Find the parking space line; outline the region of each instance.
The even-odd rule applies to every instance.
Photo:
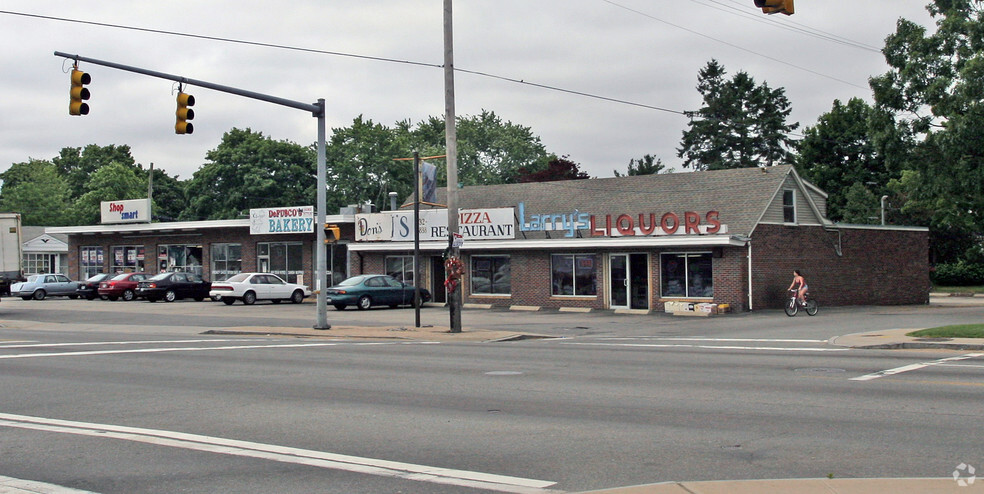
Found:
[[[854,381],[868,381],[879,378],[903,373],[921,369],[932,366],[946,365],[946,363],[974,358],[984,356],[984,353],[974,353],[954,357],[950,357],[922,363],[912,364],[856,377],[848,379]]]

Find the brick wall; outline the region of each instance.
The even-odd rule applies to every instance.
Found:
[[[818,227],[767,225],[758,225],[752,238],[754,309],[777,308],[782,307],[795,269],[801,270],[810,288],[810,293],[823,305],[831,306],[850,305],[891,305],[927,303],[929,289],[928,232],[873,229],[840,229],[839,233]],[[843,256],[837,256],[836,248],[839,242]]]
[[[201,233],[187,234],[131,234],[69,235],[68,259],[71,279],[80,279],[79,248],[83,246],[102,246],[104,253],[103,272],[109,272],[112,260],[111,246],[145,246],[145,270],[150,273],[159,273],[157,251],[158,245],[202,245],[203,278],[211,279],[211,245],[218,243],[238,243],[242,245],[242,272],[257,271],[257,244],[264,242],[301,242],[304,262],[304,283],[313,287],[314,283],[313,271],[314,245],[314,234],[292,234],[250,235],[248,228],[218,228],[201,230]]]

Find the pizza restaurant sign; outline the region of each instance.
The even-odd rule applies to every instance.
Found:
[[[283,207],[250,209],[250,234],[254,235],[261,234],[312,233],[315,231],[314,206],[300,206],[298,207]]]
[[[459,209],[459,233],[463,239],[486,240],[515,238],[514,208],[492,208],[490,209]],[[356,241],[414,241],[413,211],[395,211],[379,213],[356,215]],[[448,239],[448,213],[446,209],[420,210],[418,218],[419,239],[423,241],[444,240]]]
[[[528,212],[523,202],[518,206],[519,228],[520,232],[551,231],[563,231],[565,237],[574,238],[579,230],[587,230],[590,236],[606,236],[610,237],[627,236],[697,235],[728,233],[727,225],[720,223],[719,211],[694,212],[694,211],[654,213],[622,214],[601,216],[575,210],[563,213],[548,213]]]

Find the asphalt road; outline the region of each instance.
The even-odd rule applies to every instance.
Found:
[[[849,477],[949,477],[959,464],[984,467],[984,444],[979,438],[981,400],[984,396],[984,354],[941,350],[853,350],[827,345],[830,337],[863,331],[984,321],[984,307],[874,307],[823,309],[818,317],[788,317],[777,311],[706,318],[623,315],[465,311],[465,326],[526,331],[558,338],[478,343],[203,335],[204,329],[246,325],[308,327],[314,322],[314,304],[246,306],[188,302],[164,303],[4,299],[0,305],[0,475],[103,493],[184,492],[568,492],[676,480]],[[413,309],[329,312],[331,324],[413,324]],[[422,310],[423,324],[448,324],[443,307]],[[880,371],[909,367],[909,371],[860,380]]]

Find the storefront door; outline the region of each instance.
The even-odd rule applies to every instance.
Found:
[[[609,307],[614,309],[623,308],[644,310],[649,309],[648,254],[611,254],[609,261],[610,295]]]

